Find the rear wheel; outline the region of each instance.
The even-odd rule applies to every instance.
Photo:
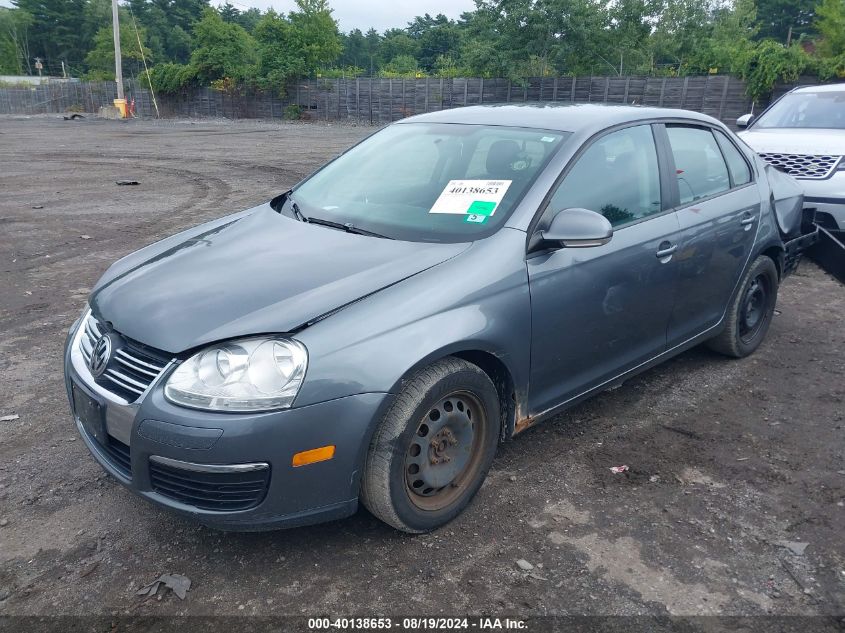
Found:
[[[758,348],[767,333],[776,304],[778,288],[778,273],[774,262],[768,256],[760,256],[753,263],[744,276],[740,289],[728,312],[726,326],[723,332],[708,343],[710,348],[726,355],[738,358],[748,356]]]
[[[439,361],[411,376],[377,430],[371,443],[364,469],[361,494],[364,505],[377,517],[396,528],[411,533],[425,532],[445,524],[460,514],[481,486],[494,457],[500,430],[500,409],[497,392],[489,377],[478,367],[461,359],[450,357]]]

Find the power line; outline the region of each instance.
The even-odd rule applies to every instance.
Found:
[[[146,58],[141,41],[134,14],[129,6],[130,15],[132,19],[133,25],[137,40],[140,54],[141,54],[145,70],[146,77],[147,77],[153,104],[156,111],[157,118],[160,118],[160,115],[148,67],[146,62]]]

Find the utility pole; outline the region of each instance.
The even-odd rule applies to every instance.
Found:
[[[117,100],[125,100],[124,94],[122,72],[122,62],[120,40],[118,5],[118,0],[112,0],[113,31],[114,35],[115,63],[115,69],[117,89]]]

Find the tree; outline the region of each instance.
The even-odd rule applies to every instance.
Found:
[[[212,9],[206,9],[201,20],[194,27],[194,41],[195,47],[190,57],[191,76],[200,83],[207,84],[220,79],[228,79],[242,81],[253,78],[257,59],[255,52],[256,44],[252,37],[239,25],[224,22],[218,13]]]
[[[652,57],[647,72],[652,73],[662,69],[664,73],[671,69],[677,73],[685,72],[697,64],[695,72],[708,72],[713,65],[710,48],[708,44],[713,28],[713,20],[717,14],[711,12],[707,4],[696,0],[668,0],[659,16],[646,53]],[[753,4],[754,0],[738,0],[735,6],[749,1]],[[729,9],[723,12],[733,15],[733,10]]]
[[[33,19],[31,15],[20,9],[10,9],[3,7],[0,11],[0,72],[13,75],[18,75],[31,72],[29,44],[29,33],[32,27]]]
[[[122,67],[125,75],[138,76],[144,68],[143,64],[144,56],[149,64],[151,60],[151,50],[143,45],[146,40],[146,34],[143,28],[139,28],[137,35],[127,15],[121,15],[122,20],[120,24],[120,34]],[[113,31],[112,27],[102,27],[97,33],[94,39],[94,47],[87,54],[85,60],[89,68],[85,78],[92,80],[115,80],[115,64]],[[140,36],[141,46],[138,41]]]
[[[86,0],[83,15],[83,23],[81,36],[87,44],[87,49],[89,51],[99,30],[104,27],[111,27],[113,18],[111,0]],[[128,16],[122,10],[121,15],[121,19],[125,20]]]
[[[686,72],[699,74],[708,72],[712,69],[722,73],[740,74],[754,54],[757,47],[756,39],[759,30],[755,0],[737,0],[732,8],[720,8],[714,11],[708,29],[695,38],[694,48],[687,50],[684,60],[684,68]]]
[[[418,71],[418,64],[416,59],[409,55],[398,55],[384,66],[380,74],[380,76],[397,78],[398,77],[415,77]]]
[[[737,69],[739,75],[747,84],[748,95],[757,100],[769,95],[777,82],[793,83],[812,65],[809,57],[799,45],[795,44],[788,47],[771,39],[767,39],[760,42],[741,59]]]
[[[379,54],[379,51],[382,39],[378,32],[374,28],[370,28],[365,35],[365,43],[370,75],[371,77],[374,73]]]
[[[511,53],[504,45],[500,46],[501,37],[497,29],[498,16],[495,12],[485,8],[480,8],[473,12],[462,15],[462,27],[464,31],[464,40],[459,53],[459,63],[465,69],[468,76],[495,77],[512,77]]]
[[[171,61],[183,64],[189,61],[193,46],[191,35],[196,24],[203,17],[203,11],[209,8],[209,0],[127,0],[127,5],[139,24],[147,30],[148,44],[157,60]]]
[[[429,70],[433,69],[438,58],[443,56],[450,57],[457,54],[462,41],[462,31],[455,22],[447,20],[444,15],[438,15],[434,26],[423,30],[417,38],[419,45],[418,59],[422,67]]]
[[[497,35],[497,46],[506,52],[508,76],[515,78],[525,77],[525,72],[581,74],[615,73],[618,67],[607,59],[610,24],[607,5],[589,0],[476,0],[477,12],[482,12]]]
[[[252,7],[247,10],[240,12],[236,20],[237,23],[250,33],[253,32],[262,15],[260,10],[254,7]]]
[[[387,63],[399,56],[417,58],[419,53],[419,44],[405,30],[399,29],[391,29],[386,31],[381,39],[378,51],[378,57],[383,63]]]
[[[816,10],[816,18],[815,27],[820,36],[818,51],[824,57],[835,57],[845,54],[845,0],[823,0]]]
[[[760,39],[771,38],[781,43],[786,43],[791,29],[792,41],[797,41],[801,34],[805,33],[811,28],[816,0],[758,0],[757,8]]]
[[[609,8],[610,34],[607,51],[603,56],[615,66],[618,60],[618,74],[622,75],[625,71],[639,73],[649,72],[651,68],[651,58],[650,54],[652,26],[662,16],[663,3],[656,0],[620,0]]]
[[[228,23],[238,23],[238,19],[240,15],[240,10],[229,2],[227,1],[226,3],[220,6],[218,10],[222,19]]]
[[[89,44],[81,36],[84,32],[85,0],[13,0],[15,6],[32,16],[32,23],[28,30],[28,39],[31,55],[40,57],[44,60],[47,74],[61,75],[61,61],[81,65]]]
[[[257,43],[258,61],[258,67],[257,72],[261,85],[267,88],[274,88],[281,93],[289,80],[304,73],[306,69],[304,59],[298,53],[298,43],[294,28],[289,21],[271,9],[259,21],[255,28],[255,38]]]
[[[331,15],[332,11],[328,4],[327,0],[295,0],[299,10],[290,13],[289,18],[305,68],[306,73],[312,73],[336,61],[342,52],[341,42],[336,21]]]
[[[342,67],[363,67],[369,63],[365,36],[360,29],[354,29],[345,35],[341,34],[342,53],[339,62]]]

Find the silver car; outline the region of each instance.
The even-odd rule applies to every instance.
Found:
[[[805,190],[805,206],[817,209],[816,222],[832,230],[845,230],[845,126],[845,84],[799,87],[780,98],[758,116],[746,115],[737,120],[738,127],[746,129],[738,135],[770,164],[797,179]]]

